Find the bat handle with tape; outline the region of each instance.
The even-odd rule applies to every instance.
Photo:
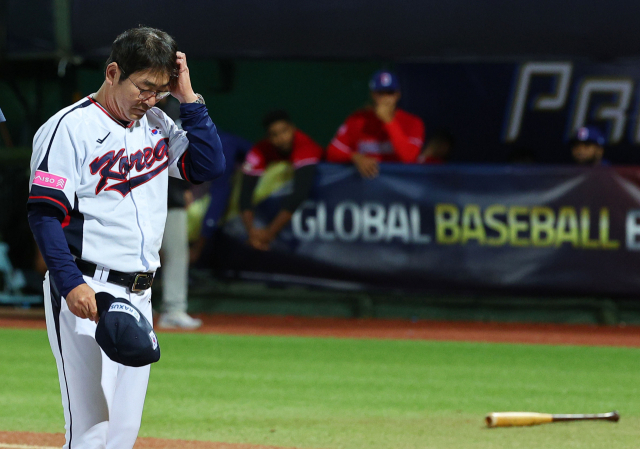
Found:
[[[619,422],[620,416],[617,411],[611,411],[613,412],[598,414],[556,414],[552,415],[554,422],[566,421],[589,420],[603,420],[615,422]]]

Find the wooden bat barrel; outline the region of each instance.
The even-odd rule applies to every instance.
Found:
[[[488,427],[527,426],[553,422],[553,415],[548,414],[529,412],[496,412],[494,413],[490,413],[486,416],[485,420]]]

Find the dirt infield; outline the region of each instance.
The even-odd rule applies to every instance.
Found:
[[[355,338],[405,339],[418,340],[461,341],[509,343],[555,344],[640,347],[640,326],[614,327],[610,326],[542,324],[503,323],[453,322],[365,319],[230,316],[213,315],[215,316],[201,316],[205,325],[197,332],[251,335],[274,335]]]
[[[204,322],[203,327],[194,332],[245,335],[302,336],[345,338],[365,338],[484,342],[507,343],[640,347],[640,326],[617,326],[513,323],[448,322],[420,320],[416,321],[402,320],[286,317],[265,316],[199,315]],[[28,315],[20,314],[13,316],[5,312],[0,315],[0,327],[44,329],[45,323],[42,314],[32,313]]]
[[[4,432],[0,431],[0,449],[56,449],[62,447],[65,441],[64,434],[56,434],[25,432]],[[242,444],[179,440],[169,440],[153,438],[138,438],[135,445],[135,449],[286,449],[280,447]]]

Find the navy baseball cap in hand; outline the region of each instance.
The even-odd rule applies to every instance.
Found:
[[[160,359],[160,350],[157,338],[151,325],[139,309],[123,298],[116,298],[107,292],[98,292],[95,296],[100,318],[95,333],[95,339],[105,353],[111,360],[127,366],[138,367],[147,365],[156,362]]]
[[[384,70],[374,73],[369,83],[369,87],[370,91],[376,92],[381,91],[400,91],[400,86],[397,77],[394,73],[387,71]]]

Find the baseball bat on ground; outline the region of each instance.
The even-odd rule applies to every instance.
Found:
[[[616,411],[599,414],[549,414],[529,412],[500,412],[490,413],[484,418],[488,427],[528,426],[554,422],[567,421],[596,420],[603,420],[615,422],[619,421],[621,415]]]

